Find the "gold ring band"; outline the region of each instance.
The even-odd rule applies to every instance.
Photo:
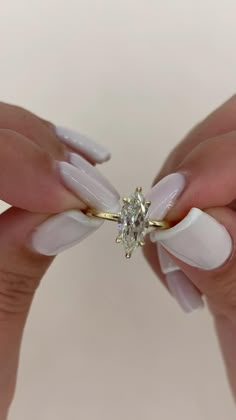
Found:
[[[94,217],[102,219],[111,221],[118,222],[120,221],[121,215],[120,213],[115,213],[101,212],[95,209],[94,209],[91,208],[86,211],[86,215],[92,217]],[[167,229],[171,227],[169,222],[164,220],[148,220],[148,223],[149,227],[157,228],[162,229]]]
[[[86,215],[91,217],[95,217],[107,220],[112,221],[118,222],[120,219],[120,214],[118,213],[113,213],[101,212],[95,209],[89,209],[86,211]]]

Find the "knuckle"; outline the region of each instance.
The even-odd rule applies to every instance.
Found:
[[[213,279],[210,279],[210,283],[209,288],[212,291],[208,294],[208,298],[211,303],[211,305],[214,309],[214,312],[231,318],[235,320],[236,318],[236,285],[235,270],[232,266],[232,269],[225,271],[224,270],[220,272],[215,274]]]
[[[26,129],[29,128],[31,128],[32,124],[32,122],[37,122],[38,119],[34,114],[27,110],[19,106],[15,105],[8,105],[8,116],[9,118],[14,117],[14,122],[16,125],[16,126],[20,125],[24,125]]]
[[[53,154],[54,158],[55,158],[59,160],[65,160],[67,153],[66,154],[67,149],[65,145],[64,145],[56,139],[54,142],[53,147]]]
[[[9,270],[4,269],[0,269],[0,318],[1,317],[17,314],[21,314],[26,313],[29,308],[32,299],[35,291],[39,283],[39,279],[38,276],[31,274],[20,273]]]
[[[2,105],[4,112],[0,113],[0,126],[7,129],[11,128],[12,132],[16,132],[25,136],[31,140],[36,144],[49,153],[57,159],[65,159],[66,153],[66,147],[61,143],[56,135],[55,130],[53,124],[44,120],[38,116],[31,112],[25,109],[15,105],[4,104],[6,105]]]
[[[236,288],[235,279],[232,279],[232,281],[227,283],[223,289],[222,298],[224,311],[227,315],[236,319]]]

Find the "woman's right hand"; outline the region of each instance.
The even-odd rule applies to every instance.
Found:
[[[150,235],[152,240],[145,249],[145,253],[148,260],[155,272],[183,309],[188,312],[203,306],[202,296],[206,297],[209,306],[214,317],[221,346],[225,359],[232,388],[236,398],[236,360],[235,356],[236,342],[236,252],[235,248],[236,236],[236,96],[234,96],[199,124],[178,144],[167,158],[155,181],[155,185],[146,198],[151,201],[150,218],[165,218],[176,225],[172,228],[163,231],[157,230]]]
[[[99,228],[103,223],[99,220],[85,216],[82,211],[88,206],[103,210],[116,211],[119,206],[119,194],[93,165],[109,160],[109,152],[94,142],[68,129],[57,127],[21,108],[0,103],[0,199],[13,206],[0,215],[0,420],[5,420],[14,391],[20,345],[24,326],[33,297],[41,279],[57,254],[63,250],[79,242]]]

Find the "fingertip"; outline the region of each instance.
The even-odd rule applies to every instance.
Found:
[[[192,208],[189,212],[186,217],[173,227],[169,229],[155,232],[157,242],[158,240],[164,248],[181,261],[190,266],[204,270],[213,270],[218,268],[226,262],[232,253],[233,245],[233,241],[226,227],[215,218],[209,214],[197,208]]]
[[[58,125],[55,125],[54,128],[56,134],[61,141],[66,145],[89,158],[92,162],[97,163],[103,163],[109,160],[111,157],[110,151],[106,148],[90,138],[76,131],[66,127]]]
[[[36,228],[31,237],[31,244],[34,250],[41,254],[48,256],[56,255],[77,244],[94,232],[102,225],[103,221],[93,218],[91,218],[79,211],[73,210],[69,210],[49,218]]]
[[[198,289],[194,286],[190,280],[185,274],[184,272],[180,270],[176,271],[170,272],[166,275],[166,282],[170,292],[174,298],[175,298],[179,305],[185,313],[191,313],[196,310],[200,309],[204,307],[204,303],[201,294]]]

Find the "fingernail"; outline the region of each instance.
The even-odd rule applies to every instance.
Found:
[[[171,257],[167,253],[160,243],[158,241],[157,245],[157,251],[162,272],[167,275],[165,277],[168,288],[173,297],[174,297],[184,311],[184,312],[189,313],[197,309],[204,307],[204,303],[201,294],[197,288],[193,285],[189,279],[183,272],[175,263]]]
[[[171,208],[173,207],[176,201],[184,189],[186,184],[186,180],[184,175],[180,173],[172,173],[159,181],[149,192],[146,197],[147,201],[151,202],[149,213],[150,218],[163,219]],[[151,240],[155,242],[155,231],[153,231],[150,236]]]
[[[79,155],[75,153],[69,153],[68,155],[69,161],[71,164],[79,169],[84,172],[91,177],[96,179],[105,186],[117,196],[118,196],[118,194],[116,190],[105,177],[101,174],[97,168],[96,168],[86,160]]]
[[[189,313],[193,311],[204,307],[204,303],[200,293],[194,285],[190,281],[186,275],[181,270],[177,270],[179,271],[170,272],[166,275],[166,279],[167,285],[171,293],[185,313]]]
[[[156,230],[155,237],[158,242],[172,254],[187,264],[191,266],[207,270],[212,270],[222,265],[229,257],[232,251],[232,239],[225,227],[210,215],[197,208],[192,208],[185,218],[172,228],[164,230]]]
[[[95,162],[102,163],[110,159],[110,152],[104,147],[100,145],[93,140],[88,137],[68,128],[60,126],[55,126],[55,130],[57,135],[61,140],[65,144],[69,146],[75,150],[81,153]]]
[[[95,169],[89,173],[82,169],[74,166],[67,162],[62,161],[58,161],[57,163],[60,175],[63,182],[68,189],[69,189],[90,207],[105,211],[118,211],[120,207],[119,202],[119,194],[115,192],[113,187],[110,187],[108,181],[105,184],[104,181]]]
[[[166,274],[174,271],[179,270],[179,268],[175,263],[169,256],[165,250],[158,241],[157,243],[157,251],[159,259],[161,269],[164,274]]]
[[[40,225],[37,228],[33,233],[31,243],[34,249],[41,254],[50,256],[55,255],[67,249],[80,242],[100,227],[102,223],[102,221],[98,219],[88,217],[81,212],[76,210],[71,210],[59,214],[48,219]]]

